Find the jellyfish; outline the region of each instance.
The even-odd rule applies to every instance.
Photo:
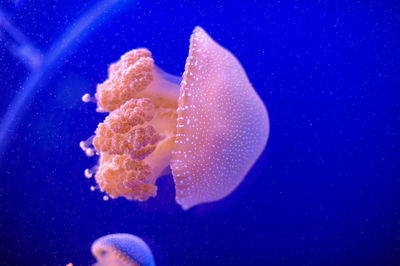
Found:
[[[153,256],[151,251],[147,244],[140,238],[131,234],[121,233],[111,234],[101,237],[94,242],[91,247],[91,252],[98,262],[93,265],[102,265],[106,266],[115,265],[150,266],[154,266],[155,264]]]
[[[97,102],[97,112],[110,112],[103,122],[98,125],[94,136],[79,144],[89,157],[95,153],[99,155],[99,164],[84,173],[88,177],[94,176],[100,190],[112,198],[124,197],[130,200],[144,201],[157,195],[156,179],[171,169],[175,185],[176,201],[185,210],[202,203],[216,201],[226,197],[239,185],[264,149],[269,135],[269,120],[266,107],[252,86],[243,68],[235,56],[216,42],[200,27],[196,27],[190,39],[189,53],[182,78],[168,74],[155,65],[150,51],[144,48],[132,50],[123,55],[118,62],[110,65],[108,79],[97,86],[97,91],[94,97],[87,94],[83,96],[83,102]]]

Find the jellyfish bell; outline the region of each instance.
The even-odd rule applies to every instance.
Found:
[[[269,133],[269,122],[266,108],[250,83],[243,68],[235,56],[215,42],[202,28],[196,27],[190,39],[189,55],[187,59],[181,87],[179,100],[176,139],[172,154],[172,168],[176,189],[176,201],[185,209],[201,203],[218,200],[230,194],[240,183],[264,149]]]
[[[119,233],[117,234],[112,234],[101,237],[94,242],[91,247],[91,251],[97,262],[93,265],[100,266],[117,266],[121,265],[142,266],[155,266],[154,258],[150,249],[146,243],[140,238],[130,234]]]
[[[155,65],[150,52],[145,48],[133,50],[122,56],[120,60],[110,66],[108,79],[97,87],[95,98],[98,106],[97,110],[110,113],[103,123],[99,124],[91,143],[80,144],[85,150],[94,149],[100,156],[99,165],[96,169],[95,178],[101,190],[107,193],[111,198],[124,197],[128,199],[143,201],[157,194],[156,180],[170,165],[174,179],[177,203],[186,209],[201,203],[215,201],[226,197],[238,186],[264,149],[269,135],[269,121],[266,108],[249,81],[243,68],[234,55],[214,41],[202,28],[196,27],[191,37],[189,52],[182,79],[166,73]],[[86,102],[92,101],[89,96],[84,96]]]

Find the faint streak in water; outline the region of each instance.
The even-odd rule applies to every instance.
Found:
[[[118,0],[104,0],[97,3],[78,19],[76,23],[66,29],[59,39],[53,44],[43,58],[43,63],[41,67],[33,71],[22,86],[19,94],[15,96],[8,108],[0,123],[0,162],[9,143],[11,134],[15,131],[19,121],[27,109],[28,103],[33,97],[39,85],[39,81],[44,77],[49,75],[55,68],[59,66],[62,61],[61,59],[67,56],[72,50],[89,32],[93,33],[98,26],[113,15],[121,11],[130,4],[136,4],[140,1]],[[115,10],[120,6],[121,10]]]
[[[35,71],[41,67],[43,60],[43,56],[39,49],[37,49],[27,37],[17,28],[10,22],[8,18],[9,16],[0,7],[0,29],[3,28],[5,32],[0,37],[2,44],[6,47],[8,51],[16,57],[20,59],[31,71]]]

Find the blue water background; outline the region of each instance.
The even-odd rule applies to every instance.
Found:
[[[95,262],[90,253],[90,244],[101,235],[120,232],[132,233],[144,239],[151,248],[158,265],[400,265],[400,4],[395,1],[134,1],[112,10],[117,15],[101,21],[96,30],[86,36],[42,79],[32,100],[23,107],[24,114],[9,138],[9,145],[0,163],[0,256],[2,265],[65,265],[68,261],[80,266]],[[156,64],[169,73],[181,75],[184,69],[191,32],[196,25],[202,26],[215,40],[235,54],[246,70],[250,80],[265,103],[270,115],[271,133],[266,149],[237,190],[224,200],[183,211],[174,201],[174,187],[171,175],[158,180],[159,195],[141,204],[121,199],[104,202],[100,193],[88,190],[95,180],[84,179],[83,170],[95,164],[95,160],[84,155],[77,144],[92,134],[104,115],[96,113],[94,105],[81,103],[81,96],[87,92],[94,93],[96,85],[106,78],[108,65],[128,50],[139,47],[147,47],[152,51]],[[1,9],[8,11],[10,21],[29,38],[34,45],[44,52],[97,1],[90,1],[74,4],[69,0],[1,2]],[[11,108],[12,99],[23,92],[22,85],[31,72],[0,44],[0,119]]]

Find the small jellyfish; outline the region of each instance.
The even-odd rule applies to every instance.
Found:
[[[85,170],[85,176],[90,177],[94,174],[100,190],[107,193],[111,198],[124,197],[130,200],[144,201],[157,194],[156,179],[171,167],[176,189],[176,200],[185,210],[197,204],[219,200],[230,194],[241,182],[264,149],[269,135],[269,120],[266,108],[250,83],[244,70],[236,57],[217,43],[201,27],[196,27],[191,37],[189,52],[182,79],[166,73],[156,66],[150,52],[146,49],[135,49],[122,56],[120,60],[109,67],[108,79],[97,86],[96,96],[84,95],[83,102],[97,102],[97,111],[110,113],[103,122],[98,125],[94,136],[79,144],[89,157],[95,152],[100,156],[98,166]]]
[[[98,262],[94,265],[103,266],[120,265],[145,266],[154,266],[155,264],[153,256],[151,251],[147,244],[143,240],[136,236],[129,234],[119,233],[117,234],[112,234],[101,237],[94,242],[91,247],[91,252]]]

